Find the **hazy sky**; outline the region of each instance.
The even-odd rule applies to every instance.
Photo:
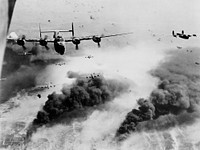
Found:
[[[198,0],[128,0],[83,0],[57,0],[56,2],[53,0],[18,0],[16,6],[13,18],[11,27],[11,31],[17,30],[21,33],[29,33],[33,31],[33,35],[37,29],[38,31],[38,23],[40,22],[44,28],[69,28],[72,21],[76,23],[77,26],[84,25],[85,29],[80,29],[82,33],[90,33],[97,32],[95,33],[103,32],[103,28],[107,28],[107,30],[114,31],[120,30],[125,31],[130,30],[139,34],[142,34],[149,29],[156,31],[160,33],[160,31],[165,34],[169,33],[170,35],[172,29],[179,31],[183,29],[187,32],[192,33],[190,32],[200,33],[200,1]],[[52,21],[50,23],[46,20],[50,19]],[[94,19],[90,19],[91,15]],[[110,24],[114,23],[115,26]]]

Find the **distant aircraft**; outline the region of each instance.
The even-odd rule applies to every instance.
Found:
[[[51,82],[43,85],[39,85],[33,88],[36,89],[49,89],[55,87],[57,85],[55,85]]]
[[[178,49],[182,49],[182,47],[178,46],[177,47]]]
[[[186,49],[188,50],[186,51],[191,53],[193,51],[191,50]]]
[[[90,59],[94,57],[95,56],[89,55],[84,58],[86,58]]]
[[[96,35],[81,37],[75,37],[74,34],[74,27],[72,22],[72,28],[69,30],[53,30],[41,31],[41,28],[39,24],[39,35],[40,39],[26,39],[25,35],[23,35],[20,37],[17,36],[16,33],[13,33],[8,36],[7,41],[8,42],[12,40],[16,41],[17,44],[23,47],[24,50],[26,50],[25,43],[28,42],[37,42],[42,46],[46,47],[47,50],[50,48],[46,45],[49,43],[54,43],[54,45],[55,51],[61,55],[63,55],[65,52],[65,43],[67,42],[71,42],[75,45],[75,49],[78,50],[78,45],[79,45],[81,41],[86,40],[92,40],[99,45],[97,46],[100,47],[101,38],[105,38],[115,36],[120,36],[130,34],[132,34],[132,32],[126,33],[115,34],[107,35],[102,35],[104,34],[100,35],[102,36]],[[72,33],[72,37],[69,39],[64,39],[60,34],[60,32],[70,32]],[[43,39],[42,37],[42,33],[53,33],[51,32],[55,33],[53,35],[53,40],[49,40],[48,38],[49,37],[45,35]],[[12,35],[15,35],[13,38]]]
[[[67,64],[64,62],[60,62],[58,63],[54,64],[60,66]]]
[[[100,77],[100,75],[95,73],[91,74],[85,78],[89,79],[94,79],[98,77]]]
[[[186,35],[188,34],[184,34],[184,30],[183,29],[181,33],[176,33],[176,35],[174,31],[172,31],[172,35],[175,37],[178,37],[184,39],[188,39],[193,36],[196,37],[198,35],[194,34],[190,35],[191,34]]]

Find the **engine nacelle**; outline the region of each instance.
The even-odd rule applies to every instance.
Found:
[[[100,43],[101,42],[101,38],[96,36],[93,36],[92,39],[95,43]]]
[[[43,39],[42,38],[39,42],[40,45],[43,46],[47,46],[47,41]]]
[[[72,43],[76,45],[80,44],[80,39],[78,38],[74,38],[73,40],[72,38]]]
[[[80,43],[80,39],[78,38],[73,38],[72,41],[73,44],[75,44],[75,49],[78,50],[79,49],[78,46]]]
[[[24,46],[26,41],[25,42],[26,36],[24,35],[22,35],[20,39],[19,37],[17,40],[17,44],[21,46]]]
[[[18,45],[23,46],[25,45],[25,39],[18,39],[17,42]]]

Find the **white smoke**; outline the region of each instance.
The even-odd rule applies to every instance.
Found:
[[[149,71],[157,67],[159,63],[165,60],[165,45],[156,45],[150,42],[146,43],[142,43],[132,46],[128,46],[124,48],[119,48],[111,47],[99,49],[92,49],[84,50],[83,54],[75,57],[64,56],[63,65],[59,66],[52,64],[48,66],[37,75],[37,83],[51,82],[57,86],[42,93],[42,97],[40,100],[34,93],[32,96],[25,94],[26,95],[21,94],[6,103],[13,102],[16,107],[11,109],[5,108],[2,113],[1,128],[7,127],[2,134],[3,136],[13,131],[13,124],[20,121],[25,122],[25,129],[20,132],[25,133],[27,127],[36,115],[38,111],[47,99],[46,96],[54,91],[60,92],[63,83],[68,85],[72,84],[74,80],[73,78],[68,78],[67,73],[70,71],[83,75],[84,78],[91,73],[98,73],[106,78],[114,78],[125,82],[129,82],[130,86],[129,93],[121,95],[121,96],[106,104],[106,106],[99,110],[93,111],[86,119],[74,121],[69,124],[60,124],[50,127],[40,127],[32,136],[31,140],[27,145],[26,149],[46,149],[50,150],[59,149],[81,149],[86,150],[90,149],[107,150],[122,149],[120,150],[137,149],[155,149],[153,148],[161,149],[166,146],[167,142],[171,143],[172,147],[180,147],[185,144],[182,139],[190,141],[197,145],[198,140],[194,143],[196,135],[187,138],[186,134],[195,129],[189,127],[186,133],[181,129],[177,128],[171,129],[167,133],[163,132],[142,133],[133,135],[120,145],[115,142],[114,138],[116,131],[124,119],[126,114],[136,105],[136,99],[143,97],[148,97],[151,92],[157,86],[157,79],[153,78],[149,73]],[[84,58],[89,55],[95,56],[91,59]],[[198,125],[193,128],[198,128]]]
[[[96,110],[84,120],[77,123],[75,120],[72,124],[64,125],[57,125],[52,127],[46,128],[43,127],[38,129],[36,133],[34,133],[28,148],[33,149],[34,145],[38,145],[39,139],[46,139],[46,149],[65,149],[63,148],[69,149],[69,144],[68,142],[73,136],[74,140],[70,145],[75,149],[89,149],[95,145],[100,149],[116,149],[113,138],[118,127],[125,117],[126,113],[132,109],[136,104],[136,99],[140,97],[147,97],[157,84],[157,79],[153,78],[148,72],[158,64],[164,57],[164,51],[160,46],[148,48],[150,43],[146,44],[143,43],[135,46],[130,46],[123,48],[110,47],[105,49],[94,49],[84,50],[84,55],[76,57],[70,57],[66,56],[66,65],[60,66],[50,65],[45,72],[49,72],[48,79],[53,81],[55,83],[66,83],[69,85],[75,80],[66,77],[68,71],[75,72],[83,75],[84,78],[91,73],[98,73],[106,78],[121,80],[130,84],[129,94],[124,94],[110,102],[101,110]],[[95,56],[91,59],[84,58],[89,55]],[[76,132],[73,132],[72,128],[75,128]],[[67,131],[72,132],[69,137],[69,135]],[[75,127],[78,123],[80,127]],[[59,141],[64,138],[62,143]]]
[[[156,150],[167,149],[179,149],[177,150],[190,149],[199,150],[200,146],[199,137],[199,121],[198,119],[197,123],[192,126],[175,127],[164,131],[152,131],[149,133],[142,132],[140,133],[136,133],[132,135],[125,141],[123,143],[120,148],[120,149],[124,150],[133,149],[138,149],[142,150],[144,149],[153,150],[158,149]]]

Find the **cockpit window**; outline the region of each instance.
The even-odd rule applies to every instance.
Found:
[[[65,40],[60,36],[57,36],[57,41],[62,42]]]

